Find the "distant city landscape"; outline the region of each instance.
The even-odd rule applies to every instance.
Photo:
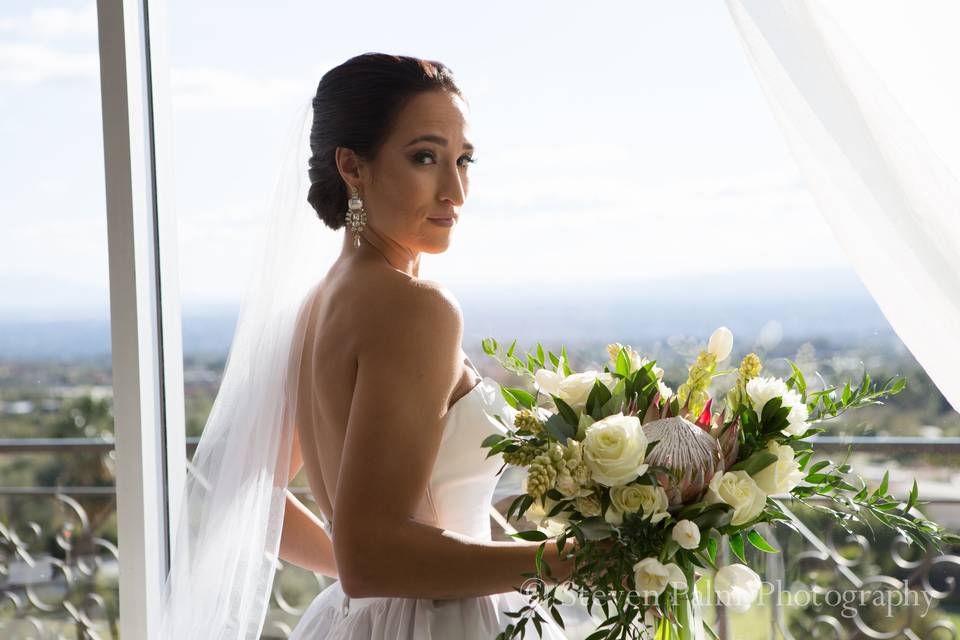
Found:
[[[490,336],[507,346],[515,339],[520,352],[536,348],[537,341],[556,353],[564,346],[575,370],[603,369],[608,342],[628,343],[663,366],[667,384],[674,389],[686,379],[687,368],[716,326],[726,325],[734,332],[735,344],[728,368],[735,368],[741,357],[752,350],[763,358],[765,375],[789,376],[788,357],[804,372],[810,391],[860,378],[865,369],[878,384],[895,375],[907,378],[907,388],[882,405],[870,406],[821,424],[830,436],[912,437],[935,444],[938,438],[960,437],[960,414],[953,411],[862,289],[826,289],[778,295],[775,287],[725,296],[717,284],[679,286],[675,283],[599,287],[584,295],[576,288],[539,288],[528,293],[518,288],[457,290],[465,320],[463,347],[482,373],[510,385],[529,384],[507,372],[481,350],[481,340]],[[117,614],[115,464],[109,320],[104,319],[15,318],[8,315],[0,320],[0,463],[0,525],[9,524],[18,552],[33,552],[35,562],[15,561],[0,588],[10,592],[31,588],[36,593],[61,594],[70,580],[58,575],[58,561],[70,566],[82,557],[98,556],[99,570],[84,588],[102,600],[101,629],[115,628]],[[849,459],[867,482],[874,485],[889,471],[891,491],[905,496],[916,477],[927,515],[956,531],[960,528],[954,488],[960,484],[960,456],[951,449],[902,450],[891,448],[852,453]],[[239,309],[226,307],[183,316],[184,386],[187,436],[200,436],[219,386]],[[304,607],[327,582],[297,567],[287,564],[278,579],[290,604]],[[268,618],[287,625],[297,617],[273,606]],[[716,398],[726,390],[730,376],[718,376],[711,390]],[[27,439],[51,439],[31,450],[16,448]],[[942,605],[945,615],[956,617],[953,597]],[[291,484],[297,489],[307,489],[303,472]],[[848,454],[836,446],[826,452],[835,459]],[[98,445],[83,448],[75,438]]]

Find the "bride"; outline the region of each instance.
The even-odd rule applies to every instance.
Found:
[[[480,375],[462,349],[462,315],[456,299],[442,284],[419,277],[420,255],[449,249],[469,187],[469,165],[475,161],[467,104],[446,65],[411,57],[366,52],[326,72],[293,138],[298,159],[286,163],[263,235],[265,251],[254,265],[219,390],[185,479],[170,551],[170,569],[163,582],[158,636],[166,640],[255,640],[261,633],[279,558],[338,579],[314,599],[290,634],[291,640],[457,638],[491,640],[518,619],[505,615],[527,605],[539,542],[492,540],[489,511],[503,461],[480,445],[490,434],[505,433],[514,416],[494,379]],[[595,628],[596,620],[581,604],[569,602],[561,615],[581,628],[563,630],[540,605],[535,610],[544,638],[555,640]],[[543,556],[558,583],[573,573],[572,542],[560,553],[555,544],[545,544]],[[286,489],[302,468],[327,526]],[[324,228],[345,229],[340,254],[331,265],[321,259]],[[524,632],[537,633],[530,619]]]
[[[308,200],[325,226],[345,229],[341,251],[321,282],[312,290],[302,312],[303,334],[292,475],[302,463],[313,495],[332,528],[332,544],[309,542],[284,529],[280,556],[298,562],[325,551],[320,562],[340,579],[316,597],[294,630],[291,639],[354,638],[491,638],[512,619],[501,615],[526,601],[514,589],[532,568],[539,543],[491,541],[488,509],[502,460],[486,457],[479,443],[500,424],[483,413],[498,408],[499,390],[473,368],[461,347],[463,325],[460,307],[448,288],[419,276],[420,255],[449,249],[469,187],[469,165],[476,160],[469,137],[469,110],[449,71],[443,64],[399,56],[368,54],[353,58],[325,74],[314,99]],[[570,574],[572,560],[561,560],[555,545],[546,545],[545,558],[561,580]],[[558,626],[544,637],[564,637]]]

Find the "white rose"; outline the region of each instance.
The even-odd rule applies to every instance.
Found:
[[[761,513],[766,503],[767,495],[745,471],[738,470],[714,475],[709,485],[706,498],[708,504],[723,502],[733,507],[732,525],[736,526],[750,522]]]
[[[651,596],[657,596],[664,591],[671,578],[669,569],[655,558],[649,557],[639,561],[633,565],[635,582],[637,591],[644,597]]]
[[[623,514],[642,512],[644,516],[652,516],[651,521],[656,523],[668,516],[669,499],[663,488],[659,485],[643,485],[631,484],[624,486],[617,486],[610,489],[611,506],[605,518],[608,522],[617,525],[622,524]]]
[[[584,517],[592,517],[600,515],[601,503],[599,498],[595,495],[594,495],[576,497],[574,501],[577,509]]]
[[[783,434],[788,436],[801,435],[809,429],[809,425],[807,421],[809,414],[807,405],[803,403],[798,393],[792,390],[787,393],[791,394],[790,401],[791,409],[787,416],[788,423],[788,427],[782,430]]]
[[[586,428],[583,444],[584,461],[591,470],[593,479],[599,483],[610,487],[627,484],[645,472],[648,465],[644,463],[648,443],[642,429],[640,420],[635,416],[626,416],[621,413],[617,413],[595,422]]]
[[[756,413],[760,415],[767,401],[775,397],[781,397],[782,401],[781,407],[789,407],[790,411],[787,416],[788,427],[782,430],[782,434],[790,436],[804,433],[810,427],[806,421],[808,417],[808,409],[801,399],[799,393],[792,389],[788,389],[785,382],[781,379],[773,377],[755,377],[748,381],[746,387],[747,394]]]
[[[756,599],[761,587],[761,581],[759,576],[747,566],[742,564],[732,564],[719,569],[715,575],[714,586],[719,600],[733,611],[740,613],[745,612]]]
[[[676,523],[671,533],[672,539],[678,543],[683,549],[692,550],[698,548],[701,540],[701,534],[697,525],[692,521],[685,519]]]
[[[766,494],[771,495],[790,492],[803,479],[804,475],[796,459],[794,449],[788,445],[782,445],[770,440],[767,446],[767,451],[776,455],[777,460],[753,475],[753,479]]]
[[[716,362],[722,361],[728,357],[732,350],[733,336],[731,331],[727,327],[723,326],[715,330],[711,336],[708,343],[707,351],[716,356]]]

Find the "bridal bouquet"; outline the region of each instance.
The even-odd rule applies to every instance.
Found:
[[[575,538],[574,571],[566,586],[583,595],[589,609],[597,602],[607,617],[588,638],[704,638],[717,636],[701,619],[695,601],[695,585],[699,577],[711,572],[716,596],[726,606],[742,612],[756,599],[762,581],[745,559],[746,544],[771,553],[778,552],[755,528],[762,523],[796,526],[774,496],[819,502],[811,507],[830,514],[848,531],[851,523],[876,521],[894,529],[925,549],[960,540],[917,512],[917,482],[905,502],[889,495],[887,474],[873,491],[847,465],[821,460],[811,464],[814,447],[809,438],[822,431],[815,424],[901,391],[907,382],[895,376],[878,388],[865,372],[860,382],[808,393],[801,369],[787,359],[793,373],[787,380],[761,375],[762,363],[756,354],[745,355],[737,369],[715,371],[732,351],[732,332],[721,326],[689,368],[689,377],[674,393],[662,380],[663,370],[631,348],[617,343],[608,345],[610,360],[603,371],[572,371],[564,347],[559,356],[538,347],[523,360],[515,355],[516,340],[505,353],[493,338],[483,340],[483,349],[506,369],[532,379],[536,392],[500,386],[502,395],[515,412],[510,422],[498,415],[508,433],[488,436],[482,443],[490,456],[501,454],[506,465],[525,467],[524,492],[511,503],[505,518],[524,516],[540,525],[536,530],[516,532],[514,537],[542,542],[536,555],[534,589],[528,605],[507,615],[515,619],[498,638],[523,637],[528,621],[541,632],[540,604],[562,628],[560,582],[548,587],[551,571],[543,556],[544,546],[553,542],[561,554]],[[722,399],[709,397],[711,378],[734,373],[737,380]],[[725,543],[740,562],[718,567],[718,549]]]

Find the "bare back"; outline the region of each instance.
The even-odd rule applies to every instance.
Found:
[[[368,311],[378,307],[375,301],[387,299],[397,288],[409,284],[411,277],[389,267],[368,262],[352,261],[335,264],[313,291],[302,317],[306,327],[300,367],[296,422],[303,462],[312,493],[325,516],[332,521],[349,414],[357,377],[358,352],[365,337],[375,332],[389,331],[389,319]],[[467,363],[466,354],[461,352],[463,363],[456,382],[450,384],[455,390],[448,405],[448,409],[478,383],[477,376]]]

